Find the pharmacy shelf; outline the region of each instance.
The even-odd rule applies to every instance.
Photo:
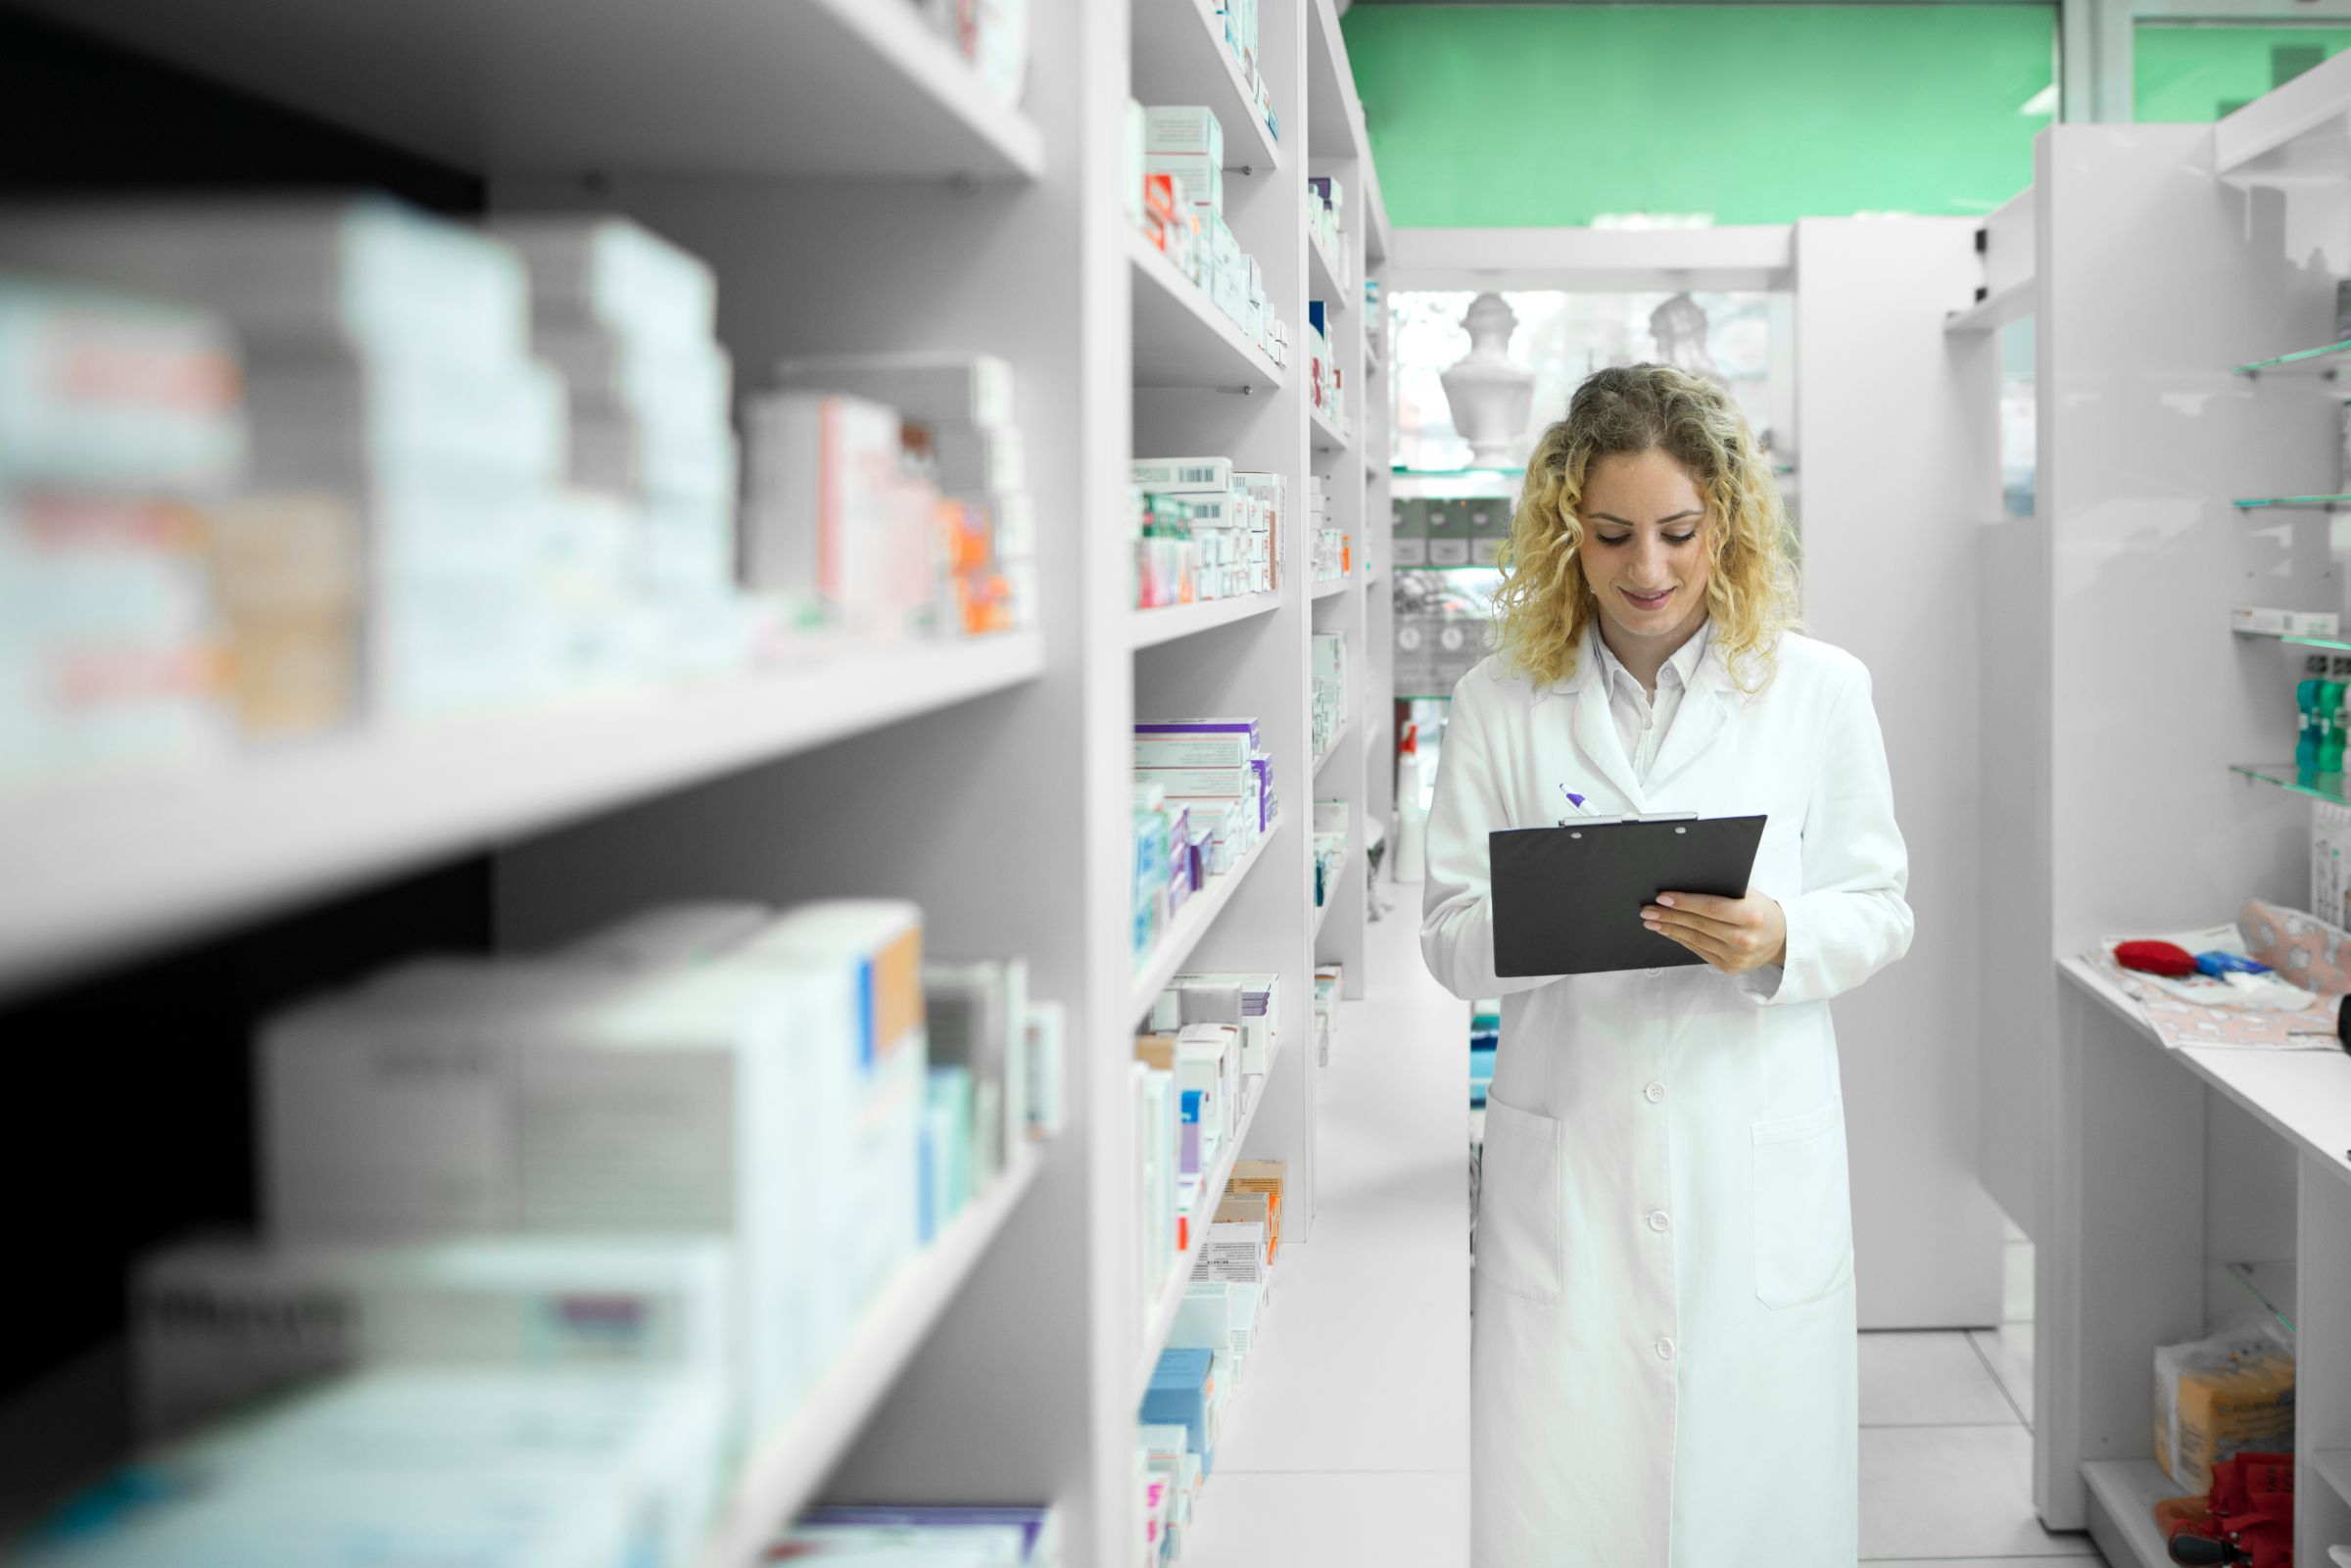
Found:
[[[2276,764],[2231,764],[2230,771],[2247,779],[2308,797],[2342,805],[2351,805],[2351,788],[2347,788],[2343,773],[2325,773],[2304,769],[2291,761]]]
[[[2166,1048],[2135,999],[2096,968],[2075,955],[2060,959],[2059,973],[2090,997],[2287,1141],[2346,1182],[2351,1182],[2351,1056],[2332,1048],[2297,1050],[2202,1047]],[[2239,1283],[2259,1292],[2264,1283],[2240,1278]]]
[[[228,0],[193,7],[176,0],[27,0],[26,7],[65,24],[458,167],[503,174],[668,173],[1035,180],[1045,168],[1042,135],[1029,118],[996,96],[914,5],[864,0],[804,0],[782,5],[734,0],[571,0],[557,8],[453,0],[406,0],[398,6],[316,4],[310,0]]]
[[[1254,175],[1278,172],[1282,166],[1280,148],[1259,115],[1237,57],[1225,42],[1223,22],[1211,0],[1134,0],[1130,7],[1130,94],[1135,101],[1148,106],[1206,105],[1214,110],[1224,137],[1224,162],[1227,169],[1251,169]]]
[[[2322,494],[2269,498],[2236,499],[2230,503],[2240,510],[2314,510],[2330,512],[2351,509],[2351,494]]]
[[[795,1516],[852,1443],[1033,1184],[1049,1148],[1023,1144],[988,1190],[970,1201],[929,1249],[905,1265],[868,1310],[850,1346],[785,1426],[753,1450],[699,1560],[700,1568],[744,1568],[767,1560],[780,1525]]]
[[[2313,1450],[2311,1456],[2312,1467],[2342,1497],[2346,1504],[2351,1504],[2351,1449],[2322,1449]]]
[[[1138,231],[1127,235],[1132,276],[1133,384],[1138,387],[1191,387],[1254,391],[1275,391],[1283,382],[1282,370],[1215,306],[1205,291],[1176,269],[1172,261]]]
[[[1175,1256],[1168,1278],[1150,1304],[1145,1320],[1142,1347],[1134,1373],[1134,1400],[1141,1402],[1184,1296],[1199,1252],[1208,1231],[1208,1223],[1223,1194],[1279,1060],[1281,1039],[1277,1033],[1257,1092],[1245,1108],[1232,1135],[1220,1151],[1218,1162],[1202,1184],[1200,1205],[1188,1226],[1187,1245]]]
[[[2150,1458],[2087,1461],[2081,1470],[2090,1496],[2089,1534],[2111,1568],[2170,1568],[2172,1559],[2151,1512],[2157,1500],[2182,1495],[2183,1489],[2170,1480]]]
[[[799,668],[715,679],[529,712],[359,734],[205,770],[113,780],[65,792],[28,791],[0,805],[0,993],[162,939],[376,875],[453,855],[1031,682],[1046,667],[1042,636],[1021,633],[843,655]]]
[[[1346,721],[1333,733],[1328,743],[1314,760],[1314,772],[1318,777],[1321,770],[1337,753],[1348,737],[1352,728],[1352,721]]]
[[[1312,590],[1312,597],[1318,600],[1334,596],[1344,592],[1350,580],[1350,576],[1342,575],[1341,577],[1314,582]]]
[[[1308,250],[1310,261],[1310,280],[1309,299],[1321,299],[1330,314],[1344,313],[1348,307],[1346,286],[1340,279],[1339,270],[1331,260],[1317,229],[1311,223],[1308,228]]]
[[[1310,411],[1317,435],[1315,445],[1318,451],[1328,452],[1348,451],[1352,441],[1321,408],[1310,406]]]
[[[2351,652],[2351,641],[2331,638],[2235,630],[2232,634],[2241,640],[2268,641],[2343,652]]]
[[[1128,617],[1129,645],[1138,648],[1162,643],[1266,614],[1279,607],[1282,597],[1279,590],[1185,604],[1132,610]]]
[[[1202,935],[1286,827],[1288,818],[1285,813],[1255,843],[1238,856],[1230,872],[1212,879],[1207,885],[1191,894],[1157,943],[1143,959],[1130,986],[1128,1016],[1139,1021],[1147,1013],[1172,976],[1180,971]]]

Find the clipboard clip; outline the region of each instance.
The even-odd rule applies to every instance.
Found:
[[[1557,826],[1564,828],[1641,823],[1687,823],[1699,820],[1699,814],[1693,811],[1642,815],[1636,814],[1599,815],[1559,819]]]

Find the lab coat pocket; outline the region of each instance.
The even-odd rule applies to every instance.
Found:
[[[1752,1189],[1755,1294],[1765,1306],[1776,1308],[1805,1305],[1830,1295],[1848,1279],[1851,1258],[1847,1159],[1840,1098],[1834,1098],[1816,1110],[1791,1117],[1752,1122],[1753,1175]]]
[[[1475,1241],[1475,1266],[1488,1287],[1541,1303],[1557,1303],[1562,1286],[1563,1217],[1562,1126],[1558,1120],[1514,1108],[1488,1095]]]

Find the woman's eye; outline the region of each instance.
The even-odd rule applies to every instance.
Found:
[[[1631,536],[1627,534],[1610,536],[1604,534],[1594,536],[1598,543],[1611,546],[1620,546],[1628,542]]]
[[[1697,536],[1695,531],[1686,533],[1663,535],[1663,537],[1669,545],[1678,546],[1687,544],[1694,540]]]

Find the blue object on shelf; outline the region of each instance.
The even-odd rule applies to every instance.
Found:
[[[2270,967],[2245,956],[2218,950],[2195,955],[2196,970],[2202,974],[2217,977],[2230,974],[2263,974],[2273,973]]]

